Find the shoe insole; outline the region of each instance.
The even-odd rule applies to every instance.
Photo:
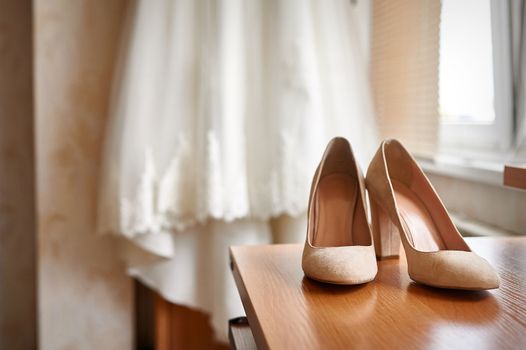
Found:
[[[318,184],[315,200],[316,227],[314,232],[312,244],[316,246],[324,247],[345,246],[353,245],[352,232],[353,218],[359,191],[358,182],[353,178],[347,175],[341,174],[333,174],[324,177]]]
[[[429,212],[423,202],[415,192],[399,181],[393,180],[392,182],[396,200],[402,220],[408,234],[408,238],[414,248],[420,251],[429,252],[441,250],[446,248],[439,231],[436,226]]]

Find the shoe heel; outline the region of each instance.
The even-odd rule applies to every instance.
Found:
[[[379,204],[376,203],[375,200],[370,199],[371,214],[373,241],[374,239],[375,252],[378,259],[393,258],[399,257],[400,251],[400,236],[399,231],[388,215]]]

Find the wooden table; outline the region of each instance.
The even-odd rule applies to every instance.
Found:
[[[427,349],[526,349],[526,237],[506,238],[468,238],[468,243],[473,250],[491,262],[496,268],[501,278],[501,286],[498,290],[478,292],[443,290],[428,287],[412,282],[407,274],[405,258],[380,261],[378,274],[375,281],[361,286],[337,286],[318,283],[304,277],[301,267],[302,245],[239,246],[230,248],[233,273],[255,341],[259,349]]]

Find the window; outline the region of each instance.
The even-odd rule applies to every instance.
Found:
[[[378,0],[373,2],[373,21],[371,53],[371,76],[374,104],[381,137],[396,137],[406,144],[412,153],[423,158],[449,158],[464,164],[479,162],[498,169],[498,164],[526,161],[526,66],[521,62],[526,62],[526,5],[522,2],[498,0],[446,0],[395,2]]]
[[[442,0],[440,32],[439,91],[440,136],[439,141],[441,153],[461,155],[468,157],[502,159],[502,154],[506,153],[512,145],[513,125],[510,58],[509,51],[509,33],[506,1],[482,0]]]
[[[470,124],[474,125],[485,124],[491,124],[495,121],[493,65],[490,0],[443,0],[441,12],[440,46],[439,87],[439,110],[442,123]]]

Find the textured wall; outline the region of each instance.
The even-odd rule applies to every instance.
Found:
[[[1,0],[0,5],[0,349],[31,349],[36,347],[36,279],[35,256],[35,210],[33,132],[32,37],[32,9],[30,0]]]
[[[94,229],[97,182],[101,145],[107,111],[112,72],[124,11],[124,0],[101,1],[37,0],[35,4],[35,42],[36,106],[39,231],[38,240],[39,268],[39,340],[41,349],[126,349],[132,348],[132,282],[125,274],[111,240],[107,237],[95,236]]]

